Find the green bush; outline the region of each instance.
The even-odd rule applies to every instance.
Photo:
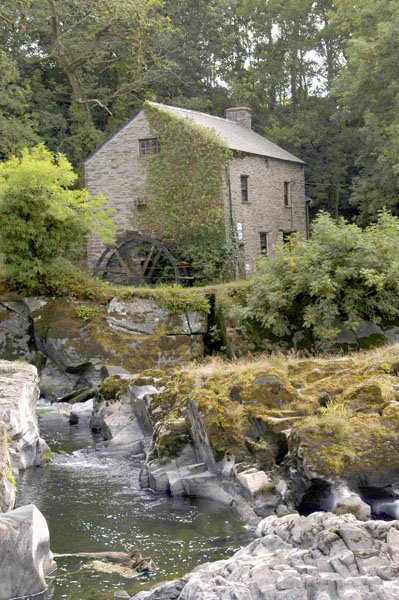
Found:
[[[269,334],[290,342],[296,333],[306,338],[308,345],[321,349],[328,349],[334,342],[339,331],[343,329],[357,330],[364,319],[376,324],[395,321],[399,316],[399,219],[382,210],[377,222],[363,229],[342,219],[335,221],[327,214],[321,212],[313,223],[310,239],[306,240],[299,235],[293,236],[288,244],[281,244],[276,247],[274,257],[261,259],[257,276],[248,291],[245,306],[241,312],[242,321],[248,332],[251,328],[265,336]]]
[[[3,266],[5,277],[10,283],[27,291],[37,288],[38,284],[46,285],[51,275],[59,274],[66,262],[73,258],[77,251],[84,246],[88,234],[93,231],[107,243],[113,242],[114,226],[108,211],[104,209],[105,196],[92,197],[86,190],[71,189],[77,178],[68,160],[61,154],[53,154],[41,144],[32,150],[24,149],[21,158],[14,157],[0,165],[0,252],[3,256]]]

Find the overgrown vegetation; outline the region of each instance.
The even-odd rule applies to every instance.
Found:
[[[262,468],[273,469],[288,451],[293,462],[299,458],[300,469],[304,461],[311,471],[327,477],[342,477],[364,486],[369,482],[391,483],[393,472],[397,473],[399,464],[398,427],[399,420],[397,378],[399,359],[399,344],[345,356],[316,356],[304,359],[293,353],[287,356],[279,353],[224,362],[219,356],[200,364],[195,363],[183,366],[163,379],[164,391],[156,397],[150,407],[159,422],[155,438],[161,459],[168,459],[169,455],[162,447],[163,430],[171,436],[175,428],[180,434],[184,419],[188,437],[193,413],[203,422],[216,458],[221,460],[226,453],[234,454],[237,462],[256,463]],[[282,444],[287,430],[291,431],[286,445]]]
[[[156,230],[156,236],[167,241],[176,255],[190,264],[196,278],[204,282],[224,279],[232,275],[234,248],[229,229],[225,223],[223,207],[222,184],[224,166],[231,154],[220,138],[213,132],[195,124],[188,119],[178,117],[147,102],[145,112],[151,126],[157,133],[161,146],[161,152],[146,159],[148,205],[141,212],[141,224],[145,229]]]
[[[56,264],[48,270],[46,280],[31,283],[29,290],[32,294],[65,298],[70,298],[83,301],[93,301],[101,305],[108,304],[114,297],[123,300],[128,300],[136,298],[145,298],[152,299],[162,308],[168,310],[173,314],[180,311],[191,310],[205,314],[209,313],[209,303],[206,296],[206,288],[187,288],[176,285],[160,285],[156,287],[113,285],[107,282],[90,276],[75,266],[68,264],[63,264],[61,270],[57,270]],[[0,264],[0,293],[11,293],[17,291],[23,293],[28,291],[24,287],[16,286],[8,280],[6,281],[4,271]]]
[[[399,280],[397,276],[399,265],[399,219],[383,211],[379,213],[377,222],[363,229],[342,219],[335,221],[325,213],[320,214],[313,223],[310,240],[295,235],[288,244],[281,244],[276,247],[275,257],[260,260],[258,275],[247,290],[244,305],[239,312],[248,336],[256,329],[256,336],[291,341],[295,335],[298,345],[327,349],[333,345],[339,331],[343,329],[356,331],[364,320],[377,324],[393,322],[399,318]]]
[[[24,149],[20,158],[14,157],[0,165],[0,252],[3,257],[3,268],[6,280],[13,286],[22,288],[27,292],[32,292],[40,285],[46,286],[47,282],[57,281],[65,270],[65,263],[75,256],[85,242],[88,233],[93,230],[106,242],[112,242],[114,233],[114,226],[109,213],[104,208],[105,196],[92,197],[86,190],[71,189],[77,177],[68,161],[63,154],[53,154],[41,144],[31,151]]]

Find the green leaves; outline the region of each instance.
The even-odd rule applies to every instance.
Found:
[[[376,222],[363,230],[356,225],[346,223],[342,218],[337,222],[325,213],[320,213],[313,224],[311,237],[307,241],[296,235],[289,244],[277,246],[275,256],[260,260],[259,273],[250,289],[243,318],[248,326],[259,326],[276,336],[290,342],[296,333],[304,334],[318,348],[328,348],[334,341],[340,329],[344,328],[356,330],[364,319],[375,323],[386,322],[399,318],[399,281],[397,277],[399,250],[399,219],[381,211]]]
[[[45,281],[49,272],[54,272],[53,264],[62,259],[67,261],[73,257],[85,243],[88,233],[94,230],[107,244],[113,240],[114,226],[109,213],[104,207],[105,197],[99,196],[92,198],[86,190],[71,189],[77,177],[67,159],[61,154],[54,155],[41,144],[30,151],[24,148],[21,158],[13,157],[0,165],[0,250],[4,258],[6,276],[13,284],[21,286],[27,289],[35,287],[38,281]]]

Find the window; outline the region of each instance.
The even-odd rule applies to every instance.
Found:
[[[288,207],[291,206],[291,182],[287,181],[285,181],[284,184],[284,206]]]
[[[248,202],[248,176],[246,175],[241,175],[241,196],[242,202]]]
[[[290,241],[291,236],[298,232],[295,230],[290,230],[288,231],[282,231],[283,244],[284,243],[286,243]]]
[[[267,232],[261,232],[259,233],[260,237],[260,250],[262,255],[267,256]]]
[[[148,138],[150,139],[139,140],[139,151],[140,157],[146,157],[154,155],[160,153],[160,143],[158,139],[154,138]]]

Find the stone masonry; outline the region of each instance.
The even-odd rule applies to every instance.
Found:
[[[267,233],[267,254],[272,254],[274,245],[284,232],[299,231],[306,233],[306,222],[303,163],[291,161],[234,150],[229,169],[229,182],[224,177],[224,206],[227,224],[232,219],[241,232],[238,275],[245,275],[252,271],[261,252],[260,233]],[[157,137],[151,130],[143,110],[118,130],[85,161],[86,186],[91,194],[103,193],[107,198],[107,205],[113,209],[118,236],[125,237],[129,232],[138,231],[138,211],[145,210],[146,188],[145,158],[139,156],[139,140]],[[249,129],[250,115],[249,109],[229,109],[228,122],[235,121],[243,132]],[[92,271],[104,248],[100,239],[93,235],[88,244],[88,267]],[[248,176],[248,201],[243,203],[241,193],[241,175]],[[290,182],[290,207],[284,205],[284,182]],[[156,237],[156,223],[153,231],[138,232]],[[215,117],[217,123],[226,121]],[[191,111],[194,116],[203,114]]]
[[[242,241],[240,247],[243,257],[243,274],[248,274],[252,271],[260,254],[260,232],[267,232],[267,252],[270,256],[273,252],[273,247],[278,240],[282,238],[283,232],[298,231],[306,233],[306,223],[304,181],[304,173],[302,165],[285,161],[253,155],[244,155],[240,157],[234,156],[230,165],[230,179],[231,199],[234,221],[242,226]],[[248,202],[242,202],[241,195],[241,175],[248,175]],[[284,205],[284,181],[289,181],[291,189],[291,199],[289,208]],[[229,207],[225,200],[225,212],[229,213]]]

